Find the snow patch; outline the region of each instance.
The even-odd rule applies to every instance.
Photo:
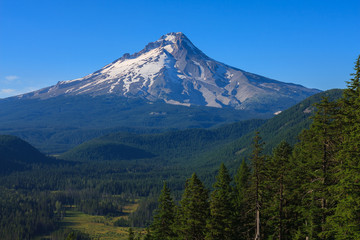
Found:
[[[67,90],[66,89],[65,93],[69,93],[73,91],[74,89],[75,88],[71,88]]]
[[[163,47],[164,49],[170,53],[173,53],[174,50],[172,46],[171,45],[167,45]]]
[[[78,78],[76,79],[64,81],[60,81],[59,84],[67,84],[73,82],[79,81],[85,79],[83,78]]]
[[[226,71],[225,77],[228,79],[229,79],[233,78],[234,74],[230,73],[232,72]]]
[[[189,103],[183,103],[173,100],[164,100],[166,103],[174,105],[178,105],[187,106],[188,107],[192,105]]]
[[[176,38],[175,35],[171,34],[168,34],[165,39],[165,41],[169,41],[174,43]]]

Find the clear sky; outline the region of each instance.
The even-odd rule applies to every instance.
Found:
[[[355,60],[360,55],[360,0],[236,0],[232,1],[220,0],[147,1],[97,0],[0,0],[0,98],[15,95],[55,84],[59,81],[69,80],[82,77],[95,71],[125,54],[139,51],[149,42],[155,41],[161,36],[169,32],[182,32],[200,49],[211,58],[246,71],[258,74],[281,81],[297,83],[307,87],[325,90],[333,88],[344,88],[353,70]]]

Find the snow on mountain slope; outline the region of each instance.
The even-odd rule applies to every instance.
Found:
[[[190,105],[198,105],[222,108],[228,106],[237,109],[255,110],[260,112],[269,111],[276,112],[287,108],[307,97],[320,91],[315,89],[309,89],[299,85],[281,82],[237,69],[211,59],[193,45],[189,39],[182,33],[170,33],[163,36],[158,40],[149,44],[140,52],[132,54],[125,54],[120,58],[97,71],[82,78],[60,82],[53,86],[30,93],[18,96],[20,98],[37,98],[44,99],[68,94],[73,95],[86,94],[94,96],[100,95],[113,94],[128,97],[139,97],[151,101],[162,100],[169,104]]]

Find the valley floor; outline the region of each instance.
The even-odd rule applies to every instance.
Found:
[[[68,206],[66,211],[65,216],[61,222],[61,226],[60,231],[70,231],[75,230],[87,234],[91,239],[106,240],[122,240],[128,239],[129,231],[129,227],[122,227],[116,226],[116,221],[122,218],[127,220],[130,213],[136,211],[138,204],[136,201],[135,203],[124,206],[124,211],[125,215],[116,217],[102,216],[89,215],[75,209],[74,206]],[[55,233],[51,233],[49,234],[37,237],[36,240],[54,239],[52,235]],[[138,235],[143,235],[145,232],[143,228],[133,228],[134,232]]]

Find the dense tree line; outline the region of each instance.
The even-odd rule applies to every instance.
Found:
[[[288,143],[282,142],[273,151],[272,155],[266,157],[263,153],[263,143],[258,131],[253,139],[253,149],[250,159],[250,167],[244,161],[238,170],[233,183],[226,167],[222,163],[209,198],[209,193],[195,173],[186,182],[184,192],[179,204],[175,204],[171,196],[169,189],[165,183],[159,198],[159,206],[148,238],[157,239],[275,239],[283,240],[292,239],[316,239],[353,240],[360,239],[360,55],[355,65],[355,72],[341,99],[332,102],[325,98],[316,106],[317,110],[310,128],[302,132],[300,136],[300,142],[292,148]]]
[[[28,239],[37,234],[47,232],[55,229],[57,225],[58,220],[55,215],[55,207],[51,202],[51,201],[45,193],[24,194],[14,191],[6,189],[1,187],[0,190],[0,239]]]

